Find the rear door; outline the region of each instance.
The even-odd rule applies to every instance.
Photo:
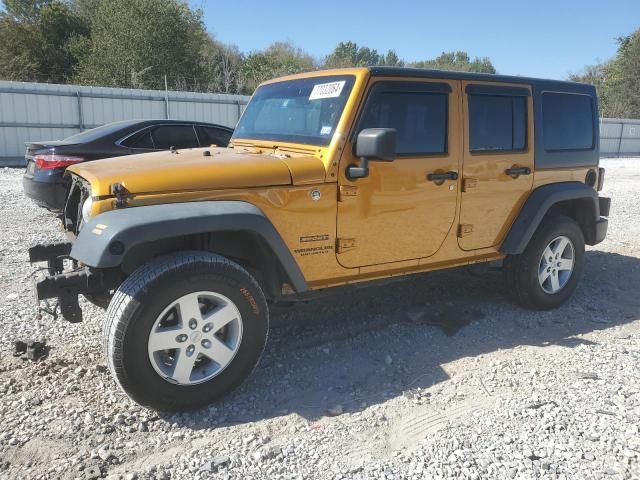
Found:
[[[530,86],[464,81],[463,86],[464,142],[462,185],[463,189],[458,237],[459,246],[465,251],[495,246],[501,242],[527,197],[533,185],[534,152],[533,106]]]
[[[186,125],[161,125],[152,129],[151,133],[156,149],[165,150],[175,147],[176,149],[185,148],[194,148],[200,145],[193,126],[185,124]]]
[[[129,149],[131,153],[142,153],[163,150],[167,150],[172,147],[179,148],[195,148],[201,145],[193,125],[189,124],[182,124],[178,125],[168,124],[162,124],[148,127],[128,137],[124,140],[120,142],[120,145]]]

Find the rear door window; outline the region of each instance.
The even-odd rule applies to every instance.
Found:
[[[521,151],[526,149],[527,113],[526,102],[528,98],[520,96],[486,95],[479,95],[469,94],[468,98],[469,116],[469,151],[474,152],[498,152]]]
[[[226,130],[213,127],[201,126],[196,127],[200,142],[200,146],[207,146],[214,145],[224,147],[228,145],[232,133]]]
[[[198,141],[194,129],[191,125],[161,125],[152,130],[153,141],[157,149],[168,149],[172,147],[179,148],[192,148],[198,146]]]

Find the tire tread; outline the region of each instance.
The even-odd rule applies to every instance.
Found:
[[[535,291],[536,285],[532,285],[530,281],[532,277],[532,268],[538,269],[538,249],[548,235],[554,232],[561,234],[568,229],[573,229],[579,236],[580,244],[573,247],[584,253],[584,239],[579,226],[572,218],[564,216],[547,217],[542,223],[529,242],[525,250],[522,254],[507,256],[503,263],[503,270],[507,291],[512,300],[526,308],[536,310],[541,310],[558,307],[557,302],[541,302]],[[581,268],[576,257],[576,266],[574,270],[574,274],[578,279],[581,272]],[[569,295],[562,294],[565,301],[573,292],[575,284],[570,288]]]
[[[122,344],[132,315],[138,306],[136,298],[147,291],[156,279],[165,274],[187,268],[194,268],[198,265],[204,264],[220,273],[226,271],[239,273],[252,283],[251,287],[261,296],[258,300],[263,305],[267,305],[263,292],[256,280],[240,265],[222,256],[213,253],[194,251],[187,251],[160,257],[144,265],[127,277],[115,293],[107,309],[105,321],[103,325],[103,345],[108,367],[119,388],[128,394],[127,386],[130,381],[127,376],[123,366],[121,349],[116,348],[116,344]],[[178,410],[182,405],[166,404],[166,410]],[[266,344],[265,338],[263,351]]]

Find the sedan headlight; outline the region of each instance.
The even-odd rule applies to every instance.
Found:
[[[89,196],[84,202],[82,206],[82,217],[85,223],[88,223],[91,218],[91,210],[93,202],[93,200],[91,196]]]

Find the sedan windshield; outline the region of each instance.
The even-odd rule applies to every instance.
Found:
[[[251,139],[280,141],[325,146],[329,144],[355,81],[355,76],[334,76],[316,77],[286,81],[265,85],[257,89],[246,109],[235,131],[232,139]]]

